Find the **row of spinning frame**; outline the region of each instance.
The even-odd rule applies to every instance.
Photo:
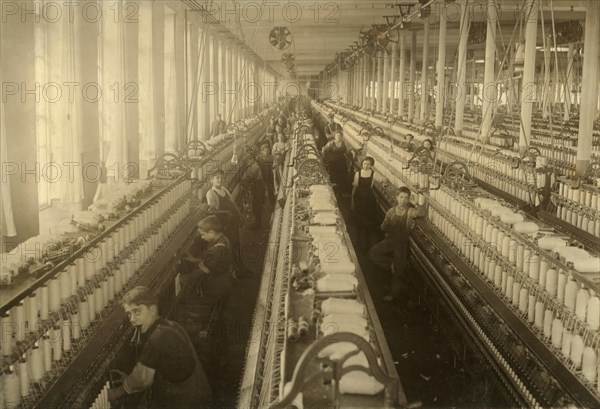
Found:
[[[396,124],[385,133],[372,127],[381,120],[359,123],[349,110],[345,110],[346,116],[337,118],[343,123],[345,141],[355,148],[361,147],[376,160],[376,185],[383,207],[391,205],[393,200],[388,185],[406,185],[418,194],[420,203],[428,202],[428,219],[418,221],[412,243],[413,259],[430,285],[443,297],[454,313],[456,323],[463,329],[468,342],[496,373],[496,380],[508,398],[518,406],[536,407],[557,406],[597,407],[600,403],[600,368],[598,364],[600,341],[599,259],[597,254],[583,249],[581,245],[541,220],[520,210],[515,201],[506,201],[490,192],[489,185],[470,174],[464,163],[453,161],[455,157],[448,152],[452,147],[443,140],[438,148],[438,158],[443,163],[435,163],[430,151],[418,149],[414,153],[403,150],[400,143],[406,130]],[[330,112],[327,107],[313,102],[313,109],[325,117]],[[358,132],[365,129],[371,131],[367,142]],[[434,171],[439,164],[445,168],[443,175]],[[474,163],[475,173],[486,164]]]
[[[283,182],[279,192],[279,208],[275,209],[269,242],[272,247],[267,252],[261,285],[253,322],[253,335],[247,353],[244,374],[239,394],[238,407],[357,407],[398,407],[406,402],[386,341],[334,196],[332,188],[311,134],[310,120],[306,120],[302,108],[297,106],[300,119],[296,125],[290,153],[286,159]]]
[[[245,143],[253,144],[264,135],[264,118],[274,110],[270,108],[236,125],[245,132],[241,138],[233,132],[202,144],[193,140],[181,154],[167,154],[160,158],[146,181],[133,181],[121,191],[131,192],[131,185],[138,183],[144,187],[133,202],[138,206],[131,210],[111,203],[95,203],[81,220],[103,220],[103,228],[87,231],[86,240],[76,241],[77,247],[63,251],[62,258],[48,257],[48,248],[56,249],[56,242],[51,246],[21,247],[7,255],[15,264],[8,273],[10,277],[0,289],[2,330],[1,346],[0,408],[108,408],[109,372],[129,339],[132,329],[118,303],[122,296],[135,285],[146,285],[160,294],[163,313],[168,312],[176,301],[175,279],[177,272],[174,268],[182,252],[191,241],[197,221],[206,214],[206,205],[192,205],[192,198],[198,192],[202,195],[208,187],[208,173],[215,171],[215,163],[228,164],[235,152],[242,149]],[[230,172],[225,168],[227,186],[234,192],[238,180],[233,166]],[[71,243],[75,241],[58,238],[57,243]],[[120,204],[123,200],[122,195],[112,195]]]

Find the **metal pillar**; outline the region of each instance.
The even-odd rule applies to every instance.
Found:
[[[495,81],[496,29],[496,25],[498,18],[497,11],[496,0],[488,0],[487,19],[487,26],[484,71],[484,76],[482,96],[482,137],[484,142],[488,142],[492,124],[493,112],[497,97],[497,85]]]
[[[594,1],[587,3],[584,43],[584,48],[581,101],[580,112],[578,141],[576,161],[576,175],[583,176],[590,163],[592,148],[592,141],[593,123],[596,117],[598,98],[598,88],[596,85],[598,81],[598,65],[600,34],[600,2]]]
[[[411,52],[411,56],[409,72],[409,82],[408,105],[408,121],[412,123],[414,118],[415,104],[415,95],[416,63],[416,37],[417,35],[415,31],[412,32]]]
[[[426,18],[424,22],[423,50],[422,57],[421,82],[421,99],[420,122],[425,123],[428,118],[428,59],[429,38],[430,26],[429,18]]]
[[[445,100],[445,71],[446,49],[446,30],[447,26],[446,9],[443,4],[440,13],[439,35],[438,46],[438,53],[437,76],[437,92],[436,111],[435,124],[436,128],[441,129],[443,125],[443,115]]]
[[[399,65],[399,73],[398,78],[399,84],[398,105],[398,109],[397,113],[402,119],[404,112],[404,96],[405,82],[404,84],[405,76],[406,61],[405,40],[405,36],[404,32],[400,32],[399,39],[399,52],[400,56]]]
[[[461,5],[461,12],[460,31],[458,51],[457,78],[457,91],[455,96],[456,100],[455,132],[457,136],[461,136],[463,127],[464,117],[464,110],[467,94],[465,85],[466,81],[466,68],[467,44],[470,16],[470,6],[468,1],[467,1]]]

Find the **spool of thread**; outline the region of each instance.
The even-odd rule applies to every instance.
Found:
[[[109,274],[107,281],[108,295],[108,302],[110,303],[114,298],[116,294],[116,280],[113,274]]]
[[[39,306],[40,316],[40,320],[45,320],[49,318],[49,290],[48,286],[44,285],[40,288]]]
[[[22,301],[19,304],[13,307],[11,311],[11,315],[13,318],[14,330],[15,330],[14,334],[16,341],[22,341],[25,339],[26,329],[26,318],[25,307]]]
[[[79,314],[78,313],[79,319],[79,326],[80,326],[82,330],[84,330],[89,326],[90,320],[90,307],[88,302],[87,297],[80,301],[80,302],[78,306]]]
[[[27,302],[27,324],[28,332],[36,332],[38,325],[38,296],[36,292],[28,297]]]
[[[544,304],[539,300],[538,300],[535,305],[535,327],[539,330],[543,330],[544,320]]]
[[[550,269],[546,272],[546,276],[545,278],[546,284],[545,288],[546,290],[551,296],[556,297],[557,293],[558,283],[558,272],[554,269]]]
[[[567,280],[567,278],[566,274],[562,271],[560,271],[558,275],[558,279],[557,292],[556,297],[558,301],[564,302],[565,292]]]
[[[582,337],[578,334],[575,334],[571,342],[571,349],[570,358],[573,363],[577,368],[581,367],[583,355],[584,345]]]
[[[49,312],[56,312],[60,309],[61,299],[60,286],[58,278],[53,278],[48,281],[49,295]]]
[[[67,267],[67,272],[69,277],[69,281],[71,285],[70,290],[70,294],[71,296],[75,294],[77,290],[78,285],[77,284],[78,277],[77,276],[77,268],[75,263],[71,264]]]
[[[30,389],[29,370],[27,362],[25,355],[24,354],[16,365],[16,372],[19,378],[20,394],[22,398],[27,398],[30,394]]]
[[[310,325],[307,317],[305,316],[300,316],[298,319],[298,333],[300,337],[304,337],[308,332]]]
[[[89,318],[90,323],[94,322],[96,318],[96,293],[93,288],[92,290],[87,296],[88,304],[90,309],[90,313]]]
[[[570,277],[567,282],[565,286],[565,291],[564,302],[566,307],[568,311],[574,312],[579,288],[577,282]],[[583,314],[585,314],[585,305],[583,309]]]
[[[509,251],[508,256],[509,262],[516,265],[516,257],[517,247],[517,243],[515,239],[511,238],[509,242]]]
[[[48,331],[43,337],[41,344],[42,346],[42,350],[44,369],[45,372],[48,372],[52,370],[52,341],[50,338],[50,332]]]
[[[503,277],[502,270],[502,266],[498,265],[496,265],[494,272],[494,284],[497,289],[501,289],[502,287],[502,275]]]
[[[519,281],[514,281],[513,285],[512,294],[512,303],[513,305],[518,307],[519,305],[520,296],[521,284]]]
[[[561,351],[562,355],[566,358],[570,358],[571,348],[571,341],[572,343],[573,336],[570,330],[566,327],[565,326],[563,330],[562,343],[562,347]]]
[[[78,340],[81,336],[81,326],[79,318],[79,312],[75,311],[71,313],[70,317],[72,333],[72,337],[74,340]]]
[[[589,346],[585,347],[583,352],[582,367],[582,373],[586,380],[591,383],[595,381],[597,370],[598,372],[598,358],[597,354],[595,350]]]
[[[77,285],[78,287],[82,287],[85,283],[86,279],[85,274],[85,268],[84,263],[85,265],[84,257],[80,257],[75,260],[77,276]]]
[[[98,247],[94,247],[89,251],[85,253],[84,258],[84,264],[83,262],[84,270],[85,280],[91,280],[95,273],[95,263],[97,262],[99,253]]]
[[[297,322],[293,319],[289,319],[287,325],[287,338],[289,342],[295,342],[298,340],[299,336],[298,330],[298,326]]]
[[[558,349],[561,348],[562,344],[562,340],[563,328],[562,322],[558,317],[553,320],[552,327],[552,336],[551,340],[553,347]]]
[[[529,248],[524,248],[523,253],[523,260],[522,265],[523,263],[523,270],[522,270],[528,277],[530,274],[531,260],[532,254],[532,250]],[[519,259],[519,255],[517,255],[517,260]],[[537,282],[537,277],[535,281]]]
[[[67,271],[66,270],[62,272],[61,272],[58,277],[59,280],[60,296],[61,303],[65,303],[72,294],[71,293],[71,284],[69,275]]]
[[[599,297],[593,294],[590,298],[587,304],[587,322],[591,330],[598,330],[600,326],[600,301]]]
[[[525,250],[524,245],[520,244],[517,244],[516,251],[516,264],[518,271],[520,271],[524,272],[525,267],[524,266],[525,254]]]
[[[514,277],[510,274],[507,276],[506,289],[505,295],[507,299],[512,300],[512,296],[514,281]]]
[[[531,279],[535,282],[539,282],[540,268],[540,259],[538,254],[536,253],[532,253],[529,259],[529,265],[528,274]]]
[[[508,278],[508,272],[504,269],[503,268],[502,274],[501,289],[502,293],[506,296],[507,293],[507,289],[508,285],[507,286]],[[511,283],[511,290],[512,288],[512,281]]]
[[[104,304],[104,307],[106,307],[110,301],[110,298],[108,281],[109,280],[105,279],[101,282],[102,295]]]
[[[546,309],[545,312],[544,317],[544,321],[543,332],[545,337],[547,338],[551,338],[552,332],[551,333],[552,323],[554,318],[553,311],[549,309]]]
[[[104,293],[102,289],[102,285],[98,285],[94,290],[95,297],[96,303],[95,302],[96,311],[96,315],[100,315],[102,311],[105,307],[105,304]]]
[[[63,347],[63,351],[70,351],[71,347],[71,323],[69,319],[65,319],[62,323],[62,335]]]
[[[521,313],[525,314],[527,313],[528,301],[528,289],[524,287],[520,289],[519,298],[519,309]]]
[[[15,373],[13,366],[10,366],[10,370],[2,376],[4,396],[4,402],[7,409],[11,409],[16,408],[20,405],[21,401],[21,392],[19,376]]]
[[[0,326],[1,324],[0,333],[1,351],[3,356],[11,356],[13,352],[13,336],[15,329],[14,323],[12,321],[10,316],[10,312],[4,312],[0,318]]]
[[[51,335],[52,346],[53,354],[53,361],[60,361],[62,358],[62,330],[60,326],[54,326],[52,330],[50,331]]]
[[[29,360],[28,358],[29,368],[30,380],[35,383],[39,383],[43,379],[44,375],[44,366],[42,348],[41,350],[39,346],[37,341],[34,346],[29,350]]]
[[[535,295],[534,295],[530,293],[529,295],[528,306],[528,313],[527,311],[528,316],[528,320],[530,323],[534,323],[535,319],[535,313],[536,299]]]

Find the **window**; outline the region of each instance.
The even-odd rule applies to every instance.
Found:
[[[178,142],[179,128],[177,118],[177,70],[176,63],[177,63],[175,42],[176,40],[176,15],[174,10],[165,5],[164,38],[164,82],[165,124],[164,131],[165,135],[164,142],[165,143],[164,150],[165,153],[174,153],[178,151]]]

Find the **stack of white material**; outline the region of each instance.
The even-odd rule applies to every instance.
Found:
[[[323,336],[344,332],[353,333],[370,342],[370,337],[367,321],[364,316],[365,306],[358,301],[333,298],[329,298],[322,303],[322,311],[325,315],[321,321],[320,329]],[[346,394],[374,395],[381,392],[385,386],[363,371],[352,371],[343,376],[340,380],[340,392]],[[355,344],[348,342],[337,342],[326,347],[319,353],[319,357],[328,357],[333,360],[341,359],[348,354],[358,350]],[[346,367],[355,365],[370,368],[364,352],[358,352],[344,361],[343,366]]]

